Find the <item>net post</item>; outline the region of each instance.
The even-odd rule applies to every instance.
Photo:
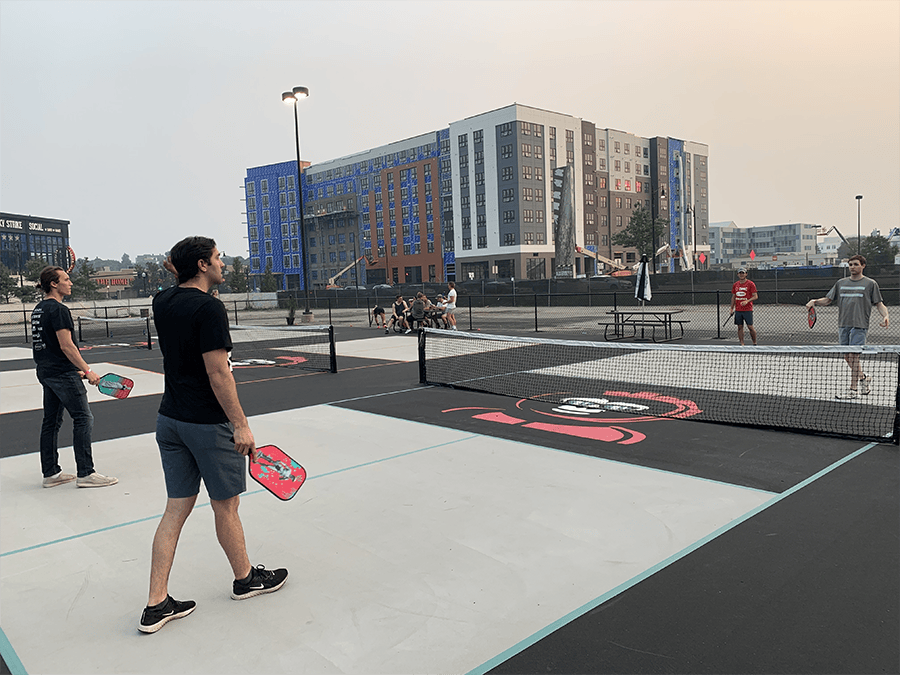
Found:
[[[427,384],[427,378],[425,358],[426,351],[425,347],[426,343],[426,335],[428,328],[424,328],[419,331],[418,340],[419,379],[419,383],[423,385]]]
[[[29,335],[28,326],[29,324],[27,314],[24,303],[22,304],[23,322],[23,326],[25,337],[25,343],[28,344],[29,342]]]
[[[898,382],[895,397],[895,412],[893,432],[893,438],[891,439],[894,445],[900,445],[900,351],[894,352],[894,356],[897,361]]]
[[[108,316],[108,307],[104,305],[104,314],[106,321],[105,330],[106,328],[106,338],[109,339],[110,337],[109,327],[110,325],[108,321],[109,317]]]
[[[146,318],[146,324],[147,346],[148,350],[152,350],[152,339],[150,329],[150,319],[149,314]]]
[[[329,324],[333,326],[332,315],[332,306],[331,299],[329,296],[328,301],[328,308]]]
[[[79,342],[83,344],[84,341],[83,336],[82,321],[80,315],[78,318],[77,316],[78,322],[78,338]]]
[[[334,336],[334,326],[330,324],[328,328],[329,338],[330,362],[330,373],[337,373],[336,346]]]
[[[538,332],[538,296],[535,291],[534,298],[534,328],[535,332]]]
[[[239,325],[238,316],[238,311],[237,300],[233,300],[234,311],[235,321],[235,325]]]
[[[469,313],[469,328],[470,332],[473,328],[472,313],[472,300],[471,295],[468,295],[468,307]],[[482,307],[484,303],[484,298],[482,295]]]

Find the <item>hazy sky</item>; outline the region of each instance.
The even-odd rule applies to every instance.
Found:
[[[837,226],[848,236],[856,234],[858,194],[862,194],[862,232],[900,226],[900,1],[614,1],[298,2],[101,2],[0,1],[0,210],[70,220],[71,241],[78,256],[109,258],[166,251],[183,235],[210,234],[229,255],[247,255],[242,185],[246,168],[295,158],[292,110],[281,103],[281,93],[301,84],[311,90],[300,111],[302,156],[313,164],[441,128],[454,121],[516,102],[588,119],[598,125],[646,136],[669,136],[709,144],[710,222],[732,220],[741,226],[801,221]]]

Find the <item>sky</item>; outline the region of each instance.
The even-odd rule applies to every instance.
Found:
[[[0,211],[69,220],[71,244],[79,257],[120,259],[123,254],[162,253],[186,235],[212,235],[226,254],[248,256],[242,185],[247,168],[295,159],[293,112],[280,95],[298,85],[311,89],[299,108],[302,158],[315,164],[446,127],[451,122],[516,103],[584,118],[603,128],[696,141],[709,145],[710,222],[733,221],[740,226],[809,221],[855,237],[859,203],[863,235],[900,226],[900,0],[658,1],[555,0],[528,2],[514,0],[365,2],[66,1],[0,0]]]

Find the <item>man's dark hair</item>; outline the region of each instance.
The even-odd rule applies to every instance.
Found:
[[[202,260],[209,263],[216,243],[212,238],[199,236],[192,236],[179,241],[172,249],[170,255],[171,261],[177,272],[179,284],[185,283],[199,274],[198,262]]]
[[[54,266],[48,266],[43,268],[40,274],[39,281],[41,287],[45,293],[49,293],[52,289],[52,283],[59,281],[59,272],[63,271],[62,267]]]
[[[850,256],[848,259],[848,263],[854,260],[858,260],[863,267],[867,266],[866,265],[866,259],[863,255],[855,254],[857,255]]]

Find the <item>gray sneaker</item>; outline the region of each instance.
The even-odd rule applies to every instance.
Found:
[[[867,375],[863,374],[859,381],[859,393],[862,395],[868,395],[871,389],[870,388],[871,378]]]
[[[114,477],[109,477],[95,472],[87,476],[77,478],[76,483],[77,487],[81,488],[100,487],[110,486],[118,483],[118,479]]]
[[[50,488],[70,482],[76,479],[76,475],[65,473],[61,471],[53,476],[43,478],[42,485],[45,488]]]

